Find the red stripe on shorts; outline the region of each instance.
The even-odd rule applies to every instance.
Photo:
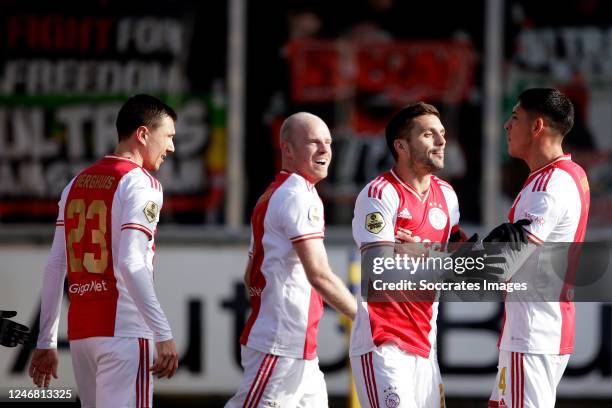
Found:
[[[243,408],[247,408],[250,404],[249,403],[252,393],[257,389],[260,378],[262,371],[267,364],[268,361],[271,356],[272,355],[265,355],[259,368],[257,374],[254,378],[246,398],[245,399],[243,406]]]
[[[142,339],[138,338],[139,350],[139,362],[136,381],[136,408],[140,408],[141,394],[141,375],[143,362],[142,347]]]
[[[145,404],[145,408],[149,408],[150,404],[150,398],[149,389],[150,377],[149,364],[150,366],[149,357],[149,342],[148,338],[143,340],[145,347],[145,359],[146,363],[144,367],[143,374],[145,376],[146,380],[145,379],[146,383],[145,395],[144,400],[146,401]]]
[[[520,352],[519,363],[519,370],[520,379],[519,386],[520,386],[519,390],[520,396],[519,395],[520,403],[520,407],[523,408],[524,406],[524,368],[523,364],[524,358],[524,354]]]
[[[373,394],[376,405],[376,408],[379,408],[379,401],[377,391],[377,387],[374,372],[372,361],[372,353],[371,351],[368,355],[369,361],[369,367],[371,372],[371,376],[373,383]]]
[[[374,406],[372,399],[371,391],[369,381],[369,370],[367,370],[366,363],[366,355],[361,355],[362,371],[366,388],[366,392],[368,397],[369,403],[371,408],[375,407]]]
[[[274,369],[275,366],[279,358],[278,356],[273,356],[269,365],[268,373],[267,373],[264,381],[259,389],[259,392],[257,397],[253,406],[253,408],[257,407],[265,389]]]

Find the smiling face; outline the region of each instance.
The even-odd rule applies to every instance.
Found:
[[[531,129],[533,121],[529,113],[522,108],[518,102],[513,108],[511,117],[504,123],[504,128],[507,132],[508,152],[510,156],[517,158],[525,158],[532,144],[533,140],[531,133]]]
[[[173,118],[164,115],[155,128],[147,128],[144,137],[144,146],[142,154],[143,162],[143,166],[146,170],[153,171],[157,171],[165,160],[166,156],[174,152],[173,138],[175,134],[175,128]]]
[[[331,146],[332,138],[329,130],[326,124],[318,118],[313,115],[306,120],[293,124],[290,133],[286,139],[281,141],[283,157],[283,165],[286,170],[296,172],[309,181],[314,184],[327,177],[328,173],[328,168],[332,157]]]
[[[400,161],[404,161],[411,167],[419,170],[418,173],[426,174],[444,168],[445,130],[440,120],[437,116],[428,114],[416,117],[412,120],[410,132],[405,139],[397,139],[394,143]]]

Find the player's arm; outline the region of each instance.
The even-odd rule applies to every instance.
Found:
[[[120,272],[124,279],[128,291],[148,327],[153,331],[157,354],[151,370],[160,378],[173,376],[178,366],[178,356],[169,323],[160,305],[155,292],[152,276],[151,266],[147,261],[150,241],[156,228],[162,203],[162,193],[150,184],[150,179],[141,174],[137,173],[129,176],[124,176],[119,187],[120,200],[123,204],[121,219],[121,229],[118,255]]]
[[[352,231],[354,240],[362,252],[369,247],[380,246],[394,247],[396,241],[395,230],[395,216],[399,203],[399,198],[395,190],[391,186],[387,186],[378,194],[370,194],[370,189],[367,185],[359,194],[356,201],[352,223]],[[401,235],[397,237],[400,242],[410,236],[411,231],[397,231]]]
[[[51,252],[44,270],[40,317],[40,329],[36,349],[33,354],[29,369],[29,375],[33,379],[33,383],[39,387],[48,387],[52,377],[58,379],[57,371],[59,362],[57,350],[57,337],[61,306],[63,295],[63,288],[66,271],[66,256],[64,232],[64,224],[56,226]]]
[[[40,329],[37,343],[37,347],[41,349],[51,349],[57,348],[57,337],[63,294],[64,282],[66,275],[66,259],[65,236],[63,223],[59,223],[56,227],[50,255],[49,256],[44,271],[41,304]]]
[[[145,233],[135,229],[123,229],[121,233],[119,256],[119,266],[127,288],[140,313],[149,327],[153,331],[157,354],[156,359],[151,369],[159,378],[167,377],[171,378],[178,367],[178,357],[175,344],[169,324],[156,296],[152,279],[146,260],[149,238]]]
[[[311,239],[292,244],[303,266],[308,279],[310,283],[331,307],[353,320],[356,313],[356,300],[341,280],[333,273],[329,264],[325,248],[322,239]]]
[[[522,215],[527,218],[513,223],[503,223],[492,230],[483,241],[488,242],[502,242],[509,243],[501,246],[502,255],[507,261],[503,268],[503,278],[507,280],[513,277],[521,268],[526,261],[548,237],[558,222],[564,204],[557,201],[556,195],[548,191],[532,192],[532,193],[523,198],[522,207]]]
[[[380,278],[387,278],[392,279],[391,275],[396,277],[405,273],[405,271],[389,271],[384,275],[373,274],[373,263],[376,258],[382,259],[395,257],[396,252],[410,256],[421,256],[420,252],[421,246],[416,244],[411,232],[401,229],[395,230],[395,217],[399,204],[399,197],[396,192],[391,186],[387,186],[376,194],[369,184],[359,194],[356,201],[352,223],[352,229],[353,237],[361,252],[362,268],[362,285]],[[399,247],[396,243],[404,244]]]
[[[120,272],[126,283],[127,289],[149,328],[153,331],[156,342],[169,340],[173,337],[169,324],[156,296],[152,276],[152,265],[148,262],[149,244],[156,229],[163,200],[161,191],[152,186],[150,178],[136,171],[123,177],[118,187],[118,200],[122,203],[120,218],[121,228],[119,241],[118,264]]]
[[[121,273],[125,280],[127,289],[148,326],[153,332],[155,337],[155,341],[165,341],[173,338],[169,324],[156,296],[151,275],[150,267],[147,263],[146,256],[148,249],[148,236],[143,232],[133,229],[125,229],[121,231],[119,255],[119,266]]]
[[[281,206],[274,222],[278,223],[280,228],[291,242],[301,262],[310,283],[319,293],[326,302],[336,310],[354,320],[356,312],[356,300],[350,293],[342,281],[332,272],[323,243],[325,224],[324,226],[323,206],[320,200],[314,200],[312,195],[297,192],[281,197]]]
[[[66,252],[64,218],[64,206],[71,184],[64,189],[61,200],[60,198],[58,216],[51,251],[44,269],[40,316],[40,328],[37,343],[28,371],[35,384],[40,387],[48,387],[52,377],[58,379],[57,370],[59,362],[57,351],[57,339],[64,284],[66,273]]]

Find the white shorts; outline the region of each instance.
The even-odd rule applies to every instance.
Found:
[[[498,371],[495,385],[489,402],[488,407],[511,408],[553,408],[556,400],[556,390],[569,360],[570,355],[551,355],[522,353],[500,350],[499,357]]]
[[[153,391],[152,375],[149,369],[152,364],[154,352],[153,342],[147,339],[116,337],[93,337],[70,341],[70,352],[79,395],[82,408],[88,408],[151,407]]]
[[[426,358],[403,351],[394,344],[384,344],[373,351],[356,357],[351,357],[351,366],[360,403],[362,408],[439,408],[445,406],[443,386],[436,357]]]
[[[244,374],[242,382],[237,393],[226,403],[225,408],[243,407],[248,408],[264,407],[269,408],[286,408],[301,407],[324,408],[328,407],[327,391],[324,377],[318,366],[318,359],[308,360],[277,356],[260,352],[242,345],[241,352],[241,357]]]

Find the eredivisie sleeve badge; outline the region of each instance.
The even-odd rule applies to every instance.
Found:
[[[157,220],[158,215],[159,211],[159,205],[156,203],[152,201],[148,201],[143,210],[145,216],[150,223],[152,223]]]
[[[366,230],[374,234],[378,234],[385,226],[385,220],[380,212],[375,212],[367,214],[365,222],[365,226]]]

